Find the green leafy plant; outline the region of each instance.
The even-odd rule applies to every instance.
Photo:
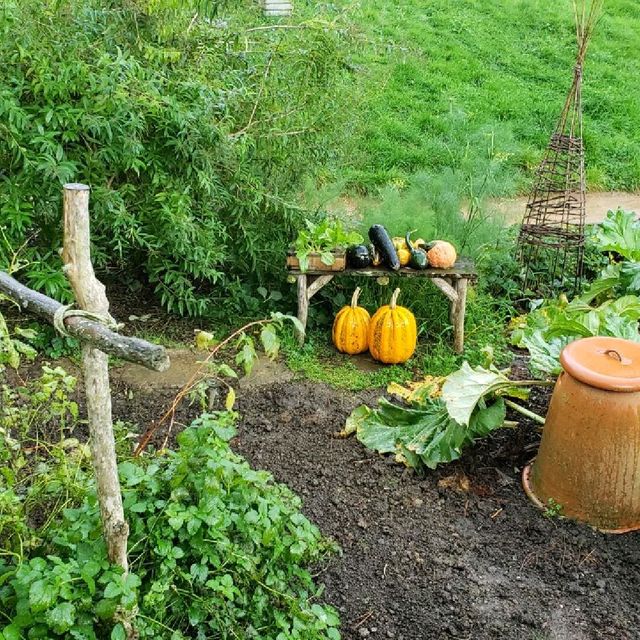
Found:
[[[383,398],[379,399],[377,408],[373,409],[363,405],[352,412],[341,435],[346,436],[352,433],[367,447],[384,454],[394,453],[396,461],[417,469],[427,468],[431,469],[459,458],[464,448],[480,438],[505,425],[506,405],[538,421],[544,420],[506,398],[509,397],[527,399],[528,388],[534,381],[511,381],[500,371],[479,367],[471,368],[465,361],[462,368],[443,378],[428,377],[406,389],[397,385],[391,385],[388,391],[403,397],[409,406],[400,406]]]
[[[561,517],[563,512],[563,506],[552,498],[549,498],[544,512],[543,511],[543,516],[550,519]]]
[[[90,467],[88,447],[70,435],[78,420],[78,406],[71,397],[77,381],[60,367],[52,368],[44,366],[40,377],[23,386],[10,386],[4,383],[0,388],[0,549],[11,554],[20,554],[38,544],[43,531],[58,517],[64,508],[78,503],[85,495],[87,479],[86,473]],[[39,521],[38,531],[31,525],[35,520]]]
[[[317,8],[298,7],[292,29],[264,28],[262,11],[256,3],[229,3],[212,19],[215,2],[162,0],[119,3],[58,1],[10,0],[0,7],[0,146],[0,212],[5,238],[0,244],[0,268],[7,268],[20,248],[20,277],[28,284],[64,302],[70,294],[59,260],[61,183],[79,180],[91,184],[93,258],[102,275],[126,276],[150,285],[166,309],[182,314],[228,316],[231,311],[246,311],[247,300],[258,287],[275,288],[280,275],[275,268],[306,213],[295,204],[296,187],[303,176],[312,174],[330,151],[342,68],[346,29],[328,28]]]
[[[615,211],[609,211],[605,220],[596,226],[593,236],[593,242],[600,252],[607,252],[610,257],[610,264],[604,268],[595,282],[593,282],[582,297],[585,301],[597,300],[601,301],[609,298],[631,294],[640,295],[640,222],[634,212],[627,212],[619,209]]]
[[[596,226],[596,241],[602,251],[614,252],[626,260],[640,263],[640,222],[635,213],[619,209],[607,213],[606,219]]]
[[[36,338],[36,332],[29,329],[23,329],[16,327],[10,330],[2,313],[0,313],[0,372],[3,365],[7,364],[16,370],[19,367],[22,357],[33,360],[37,354],[37,352],[30,343]]]
[[[127,577],[107,563],[94,487],[87,481],[85,499],[78,507],[66,510],[57,525],[49,528],[34,556],[17,558],[0,555],[0,636],[6,639],[66,636],[99,640],[123,640],[128,634],[125,619],[133,617],[137,637],[172,640],[200,637],[311,640],[340,640],[337,613],[319,602],[322,591],[315,586],[308,568],[323,561],[335,548],[300,512],[300,500],[284,486],[274,483],[269,473],[252,470],[244,460],[232,452],[228,442],[235,434],[235,413],[205,414],[178,436],[178,451],[126,461],[119,466],[126,514],[130,527],[130,572]]]
[[[320,254],[322,263],[326,265],[332,265],[335,261],[334,250],[345,249],[351,245],[361,244],[364,240],[358,232],[345,229],[342,220],[326,217],[318,223],[305,219],[305,228],[299,231],[294,245],[296,255],[299,260],[301,271],[307,271],[309,264],[309,255],[314,254]]]
[[[73,357],[78,355],[80,351],[80,340],[71,336],[63,336],[58,333],[53,326],[47,323],[31,322],[26,325],[27,334],[23,334],[25,342],[38,353],[53,360],[57,360],[63,357]]]
[[[594,336],[612,336],[640,342],[638,323],[640,316],[640,296],[625,296],[614,300],[608,300],[595,308],[579,297],[570,302],[563,298],[545,303],[527,315],[513,320],[511,324],[512,329],[511,340],[514,345],[528,350],[531,356],[530,367],[533,371],[543,375],[557,375],[561,369],[559,359],[560,353],[566,344],[578,338]]]
[[[141,582],[134,573],[123,577],[120,569],[110,567],[103,552],[91,550],[87,544],[75,558],[49,555],[45,558],[35,556],[14,569],[0,561],[0,580],[5,584],[0,590],[0,601],[3,605],[3,612],[9,623],[0,627],[4,639],[11,640],[27,637],[80,637],[94,640],[110,638],[124,640],[125,634],[119,622],[114,629],[113,617],[133,609],[137,598],[136,589]]]

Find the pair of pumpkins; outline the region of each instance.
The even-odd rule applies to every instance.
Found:
[[[332,333],[333,342],[338,351],[352,355],[369,351],[374,359],[387,364],[403,363],[413,355],[417,341],[417,329],[415,317],[410,310],[397,304],[397,299],[400,292],[399,288],[395,289],[389,305],[385,305],[379,308],[372,317],[367,310],[357,305],[361,289],[357,287],[352,296],[351,304],[342,308],[338,313],[334,321]]]

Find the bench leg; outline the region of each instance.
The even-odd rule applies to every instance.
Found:
[[[309,303],[312,297],[321,289],[333,279],[333,274],[310,276],[303,274],[297,275],[298,311],[298,318],[306,331],[309,307]],[[299,345],[303,346],[305,339],[305,334],[296,331]]]
[[[456,281],[455,287],[458,298],[452,305],[452,310],[451,317],[453,326],[454,340],[454,348],[455,352],[461,354],[464,350],[464,328],[466,308],[467,287],[468,283],[466,278],[461,278]]]
[[[455,294],[453,297],[448,296],[451,303],[449,311],[449,320],[451,325],[454,326],[454,321],[455,311],[457,303],[458,298],[456,284],[456,280],[452,278],[445,278],[445,280],[451,287]]]
[[[297,317],[306,332],[308,313],[308,308],[309,302],[307,290],[307,276],[303,274],[297,276],[297,287],[298,309]],[[296,329],[295,331],[299,346],[303,346],[305,339],[305,334]]]

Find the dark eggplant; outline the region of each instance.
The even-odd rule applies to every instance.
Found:
[[[368,247],[364,245],[353,245],[347,249],[347,263],[349,267],[360,269],[369,267],[372,263],[372,257]]]
[[[386,229],[381,225],[377,224],[370,227],[368,234],[371,241],[379,252],[382,258],[384,265],[395,271],[399,270],[401,265],[392,241]]]

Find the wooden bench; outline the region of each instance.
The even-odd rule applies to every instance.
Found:
[[[407,277],[412,278],[427,278],[451,301],[450,319],[453,326],[453,348],[458,353],[462,353],[464,348],[464,326],[468,283],[477,280],[477,274],[474,263],[471,259],[460,258],[451,269],[434,269],[416,270],[403,268],[396,272],[383,267],[372,267],[365,269],[356,269],[348,268],[342,271],[331,272],[310,270],[304,273],[298,270],[290,270],[289,274],[297,278],[298,304],[298,318],[306,330],[309,304],[312,297],[334,278],[344,276],[371,277],[378,278],[382,277],[399,278]],[[304,334],[298,334],[298,341],[301,346],[304,342]]]

